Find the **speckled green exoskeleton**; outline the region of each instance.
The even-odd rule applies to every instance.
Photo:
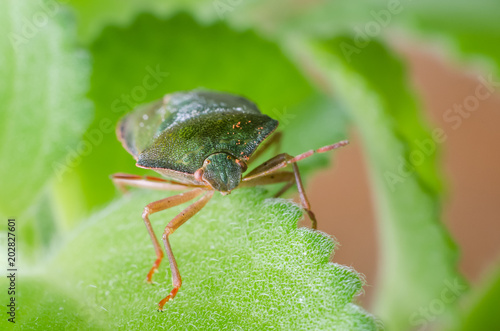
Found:
[[[128,186],[162,190],[178,190],[186,192],[148,204],[144,209],[142,216],[154,246],[157,258],[147,276],[147,281],[152,283],[152,276],[159,267],[164,255],[162,249],[150,223],[149,215],[189,201],[201,195],[202,197],[185,209],[167,224],[162,237],[172,274],[173,290],[158,303],[161,311],[166,302],[174,298],[181,285],[181,277],[169,241],[169,236],[180,226],[204,207],[216,191],[225,195],[238,188],[279,183],[285,183],[283,188],[275,196],[279,196],[296,183],[303,208],[307,213],[312,223],[312,227],[316,229],[316,220],[305,194],[296,162],[310,156],[316,152],[325,152],[346,145],[348,141],[343,141],[295,156],[284,153],[278,155],[255,167],[249,173],[244,175],[248,166],[272,145],[279,146],[281,133],[275,131],[278,126],[278,121],[262,114],[255,104],[241,96],[202,90],[188,92],[180,92],[167,95],[160,100],[141,106],[125,116],[117,125],[117,135],[126,150],[136,159],[138,167],[155,170],[166,178],[122,174],[114,174],[112,178],[117,187],[123,190]],[[282,170],[291,164],[293,171]]]

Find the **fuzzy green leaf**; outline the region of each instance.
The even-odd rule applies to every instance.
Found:
[[[0,159],[1,186],[0,195],[0,214],[11,216],[18,216],[27,208],[46,182],[66,166],[62,159],[70,151],[75,151],[77,143],[91,118],[90,103],[83,97],[88,87],[89,61],[87,53],[76,48],[73,24],[70,16],[61,8],[57,14],[49,15],[38,5],[31,1],[7,0],[0,3],[0,26],[5,35],[0,42],[0,51],[2,58],[0,65],[0,101],[2,108],[0,115]]]
[[[420,324],[419,308],[429,305],[432,300],[440,295],[447,282],[457,281],[463,284],[460,276],[456,270],[457,255],[455,246],[440,220],[438,190],[440,186],[435,169],[435,155],[438,144],[426,129],[417,113],[417,105],[407,85],[404,71],[399,61],[380,43],[373,42],[349,62],[342,54],[339,45],[354,42],[348,38],[339,38],[320,42],[290,42],[290,48],[303,63],[308,63],[308,72],[314,77],[321,73],[322,88],[330,94],[334,94],[348,106],[354,123],[360,130],[369,162],[380,229],[381,263],[375,307],[389,329],[400,330]]]
[[[66,293],[68,314],[77,315],[89,324],[104,318],[109,329],[155,329],[160,328],[180,330],[201,329],[254,330],[259,329],[376,330],[375,319],[351,301],[360,292],[363,281],[351,268],[328,262],[335,244],[331,238],[322,233],[295,226],[303,211],[288,201],[280,199],[266,199],[262,190],[239,190],[226,197],[217,194],[204,209],[171,235],[171,243],[184,282],[176,298],[167,304],[163,313],[156,312],[157,302],[171,290],[170,273],[166,257],[154,279],[157,283],[153,285],[143,282],[155,258],[153,247],[140,215],[145,204],[172,194],[171,192],[136,192],[117,201],[95,215],[69,239],[52,262],[46,265],[46,274],[36,276],[39,282],[47,282],[47,291],[53,291],[52,284],[57,284],[58,293]],[[46,295],[36,300],[26,300],[19,303],[18,315],[24,317],[22,324],[28,328],[54,322],[58,315],[48,314],[42,316],[41,321],[36,318],[45,305],[59,298],[58,294],[54,297]],[[169,221],[186,206],[179,206],[151,216],[153,226],[158,236]],[[80,302],[80,313],[69,307],[76,299]]]

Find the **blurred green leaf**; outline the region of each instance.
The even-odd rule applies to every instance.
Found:
[[[100,33],[105,26],[112,24],[128,25],[140,12],[148,12],[161,17],[169,17],[180,11],[188,11],[200,22],[206,23],[222,20],[237,29],[253,28],[261,33],[277,38],[289,35],[295,32],[328,38],[340,34],[349,34],[357,37],[361,40],[383,37],[389,32],[396,30],[433,39],[445,45],[445,49],[464,55],[466,59],[479,60],[500,77],[500,48],[497,41],[500,37],[500,3],[496,0],[481,0],[477,1],[459,0],[446,0],[437,2],[432,0],[411,1],[362,0],[354,2],[346,0],[311,2],[296,0],[279,0],[270,2],[262,0],[247,1],[201,0],[160,2],[152,0],[140,1],[136,0],[122,1],[80,1],[71,2],[78,12],[80,23],[80,33],[83,40],[91,41]]]
[[[305,7],[298,11],[289,10],[287,15],[276,15],[276,19],[271,19],[274,28],[270,34],[287,35],[294,32],[327,38],[341,34],[346,34],[357,38],[357,45],[363,45],[371,40],[383,38],[392,32],[398,31],[398,35],[415,39],[419,37],[440,45],[453,56],[469,62],[477,61],[484,69],[494,72],[500,78],[500,48],[498,42],[500,38],[500,3],[496,0],[480,0],[476,1],[460,0],[446,0],[442,1],[426,0],[413,1],[409,0],[397,1],[375,0],[362,0],[354,2],[347,0],[329,1]],[[276,3],[267,2],[267,12],[277,12],[280,6]],[[254,26],[259,26],[261,22],[257,19]],[[285,1],[292,3],[296,1]]]
[[[374,188],[374,197],[377,208],[380,229],[381,263],[375,307],[389,329],[402,330],[418,324],[418,309],[429,305],[432,300],[440,295],[447,282],[464,282],[456,270],[457,254],[455,245],[441,222],[438,190],[440,186],[435,167],[435,154],[439,144],[427,130],[417,112],[417,104],[408,87],[404,70],[399,61],[380,43],[374,41],[349,62],[340,49],[342,43],[353,44],[353,39],[344,37],[320,42],[301,42],[295,39],[288,46],[296,55],[297,62],[304,65],[305,70],[329,95],[334,95],[347,105],[353,121],[360,130],[369,162],[371,178]]]
[[[453,330],[459,330],[463,331],[472,330],[500,330],[500,316],[498,313],[498,309],[500,306],[500,263],[497,262],[495,269],[490,271],[481,281],[477,286],[467,297],[468,301],[467,306],[456,319],[457,325]]]
[[[201,1],[166,1],[144,0],[128,0],[124,1],[116,0],[103,1],[91,0],[77,0],[71,1],[71,5],[77,12],[79,24],[79,35],[81,40],[87,44],[95,40],[106,27],[111,26],[128,26],[135,20],[139,13],[153,13],[158,16],[165,16],[167,17],[184,8],[191,7],[190,4],[195,4]]]
[[[500,46],[498,42],[500,38],[500,2],[493,0],[467,1],[466,0],[456,1],[447,0],[438,2],[428,0],[421,3],[416,8],[415,17],[412,21],[417,34],[430,36],[442,44],[445,44],[452,54],[468,62],[475,61],[485,69],[500,77]]]
[[[27,1],[3,1],[0,5],[0,22],[1,30],[6,32],[6,36],[0,40],[0,51],[2,58],[0,65],[0,101],[2,108],[0,115],[0,159],[1,186],[0,195],[0,213],[5,216],[18,216],[29,206],[44,184],[66,166],[64,156],[78,148],[77,143],[91,119],[91,106],[84,96],[88,86],[89,62],[88,54],[76,47],[74,29],[72,18],[63,10],[51,16],[37,4]]]
[[[70,3],[77,10],[79,25],[79,37],[85,44],[93,42],[107,26],[129,26],[139,14],[148,13],[158,18],[167,19],[181,12],[188,13],[200,23],[206,25],[219,21],[223,21],[236,30],[254,29],[262,31],[269,29],[282,20],[281,14],[286,13],[281,9],[291,3],[287,0],[273,2],[271,7],[267,1],[217,0],[193,0],[171,1],[141,0],[128,0],[124,1],[110,0],[105,2],[96,0],[75,0]],[[300,5],[295,8],[289,6],[287,9],[298,13],[305,5]]]
[[[362,279],[350,268],[328,262],[335,244],[332,239],[322,233],[303,228],[297,229],[296,225],[303,212],[299,207],[281,199],[264,199],[262,190],[237,190],[225,198],[217,193],[205,208],[171,236],[171,242],[184,282],[176,298],[167,304],[163,313],[156,312],[157,302],[171,290],[169,266],[166,257],[155,277],[155,286],[143,281],[155,258],[154,250],[141,218],[142,209],[145,204],[175,193],[163,192],[136,192],[117,201],[95,215],[69,239],[53,262],[46,265],[47,275],[37,277],[53,283],[70,298],[77,298],[83,308],[77,315],[92,316],[100,310],[109,328],[150,329],[162,328],[179,330],[202,329],[254,329],[375,330],[376,324],[372,316],[350,301],[361,290]],[[157,234],[161,234],[167,222],[186,206],[179,206],[151,216],[151,220]],[[53,323],[58,316],[46,313],[42,323]],[[50,301],[51,295],[45,295],[36,306]],[[22,305],[18,314],[22,314],[32,305]],[[68,314],[77,314],[73,309],[68,308]],[[31,315],[39,315],[37,309]]]
[[[72,295],[56,284],[45,275],[26,275],[24,272],[20,279],[18,272],[15,282],[16,295],[10,296],[15,298],[15,324],[7,320],[13,316],[5,313],[11,313],[10,307],[5,309],[3,317],[0,321],[0,330],[75,330],[103,330],[106,316],[102,309],[98,310],[83,304],[79,298]],[[3,276],[0,282],[0,286],[5,289],[9,288],[10,279]]]

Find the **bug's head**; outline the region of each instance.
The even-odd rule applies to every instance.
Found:
[[[242,172],[246,170],[246,165],[242,162],[231,155],[226,153],[217,153],[211,155],[205,159],[203,167],[197,170],[194,177],[199,181],[207,182],[214,189],[225,195],[229,193],[240,184]]]

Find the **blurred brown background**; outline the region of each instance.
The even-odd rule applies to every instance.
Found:
[[[493,262],[498,260],[500,249],[500,96],[498,86],[495,94],[480,103],[478,108],[455,130],[443,118],[444,113],[455,104],[462,104],[466,97],[474,94],[479,83],[478,76],[489,77],[488,72],[461,67],[459,63],[451,64],[445,55],[431,48],[398,43],[397,48],[410,66],[411,79],[419,94],[431,129],[443,128],[449,137],[440,148],[440,169],[445,179],[445,190],[443,218],[461,252],[460,269],[469,281],[477,282]],[[367,306],[377,282],[377,244],[376,227],[365,163],[360,139],[356,132],[351,132],[351,145],[336,152],[332,168],[318,174],[308,185],[308,196],[319,223],[319,229],[335,236],[340,244],[334,256],[334,262],[352,266],[366,277],[365,295],[359,298]],[[343,202],[335,204],[336,200]]]

